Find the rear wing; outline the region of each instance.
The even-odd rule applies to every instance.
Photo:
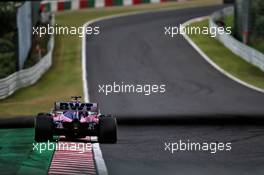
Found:
[[[57,111],[67,111],[71,110],[76,111],[89,111],[98,112],[98,103],[81,103],[77,102],[79,103],[69,102],[55,102],[54,106],[54,110]]]

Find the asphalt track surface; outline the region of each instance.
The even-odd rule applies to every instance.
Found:
[[[264,153],[263,149],[264,143],[263,126],[239,125],[243,117],[251,118],[264,116],[264,94],[255,91],[241,85],[228,78],[216,70],[203,59],[185,40],[181,35],[171,38],[164,35],[164,26],[176,26],[192,18],[208,15],[222,6],[213,7],[195,8],[135,15],[100,21],[94,24],[100,27],[100,35],[87,37],[86,51],[87,55],[87,76],[90,99],[98,102],[103,113],[111,113],[117,116],[119,123],[118,143],[114,145],[101,144],[104,158],[110,174],[206,174],[263,174]],[[180,139],[201,142],[232,142],[232,151],[213,154],[206,152],[182,152],[170,154],[164,150],[164,142],[176,142]],[[147,96],[140,94],[119,93],[107,95],[98,92],[98,85],[109,84],[122,81],[128,84],[166,84],[166,93]],[[218,120],[214,123],[206,122],[213,118]],[[187,125],[183,120],[190,119]],[[226,121],[220,124],[217,121]]]

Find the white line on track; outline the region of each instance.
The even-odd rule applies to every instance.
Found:
[[[83,84],[84,100],[85,102],[89,102],[90,100],[87,80],[86,63],[86,35],[87,34],[83,33],[82,44],[82,76]],[[98,143],[92,143],[94,159],[97,172],[98,175],[108,175],[107,169],[104,161],[100,147]],[[83,28],[85,28],[90,24],[93,22],[91,20],[83,25]],[[91,141],[95,140],[94,137],[91,137]]]
[[[196,44],[192,41],[188,35],[184,34],[183,35],[183,36],[186,40],[201,56],[212,66],[220,72],[231,79],[249,88],[257,91],[260,92],[264,93],[264,90],[260,88],[254,86],[248,83],[237,78],[223,69],[211,60]],[[201,21],[208,18],[210,16],[205,16],[203,17],[194,18],[190,20],[189,20],[181,25],[185,27],[192,23]]]

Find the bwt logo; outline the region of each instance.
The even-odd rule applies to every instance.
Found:
[[[87,110],[87,111],[91,110],[91,108],[93,105],[93,103],[70,103],[62,102],[60,103],[59,104],[59,109],[62,110]]]

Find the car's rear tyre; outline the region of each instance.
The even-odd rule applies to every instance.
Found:
[[[38,115],[35,119],[35,141],[38,142],[45,142],[52,139],[53,137],[53,123],[52,116],[48,114],[46,114],[40,113],[42,114],[38,114]]]
[[[116,118],[112,117],[113,116],[109,116],[105,117],[100,117],[99,122],[99,128],[98,139],[99,143],[116,143],[117,141],[117,125]]]

